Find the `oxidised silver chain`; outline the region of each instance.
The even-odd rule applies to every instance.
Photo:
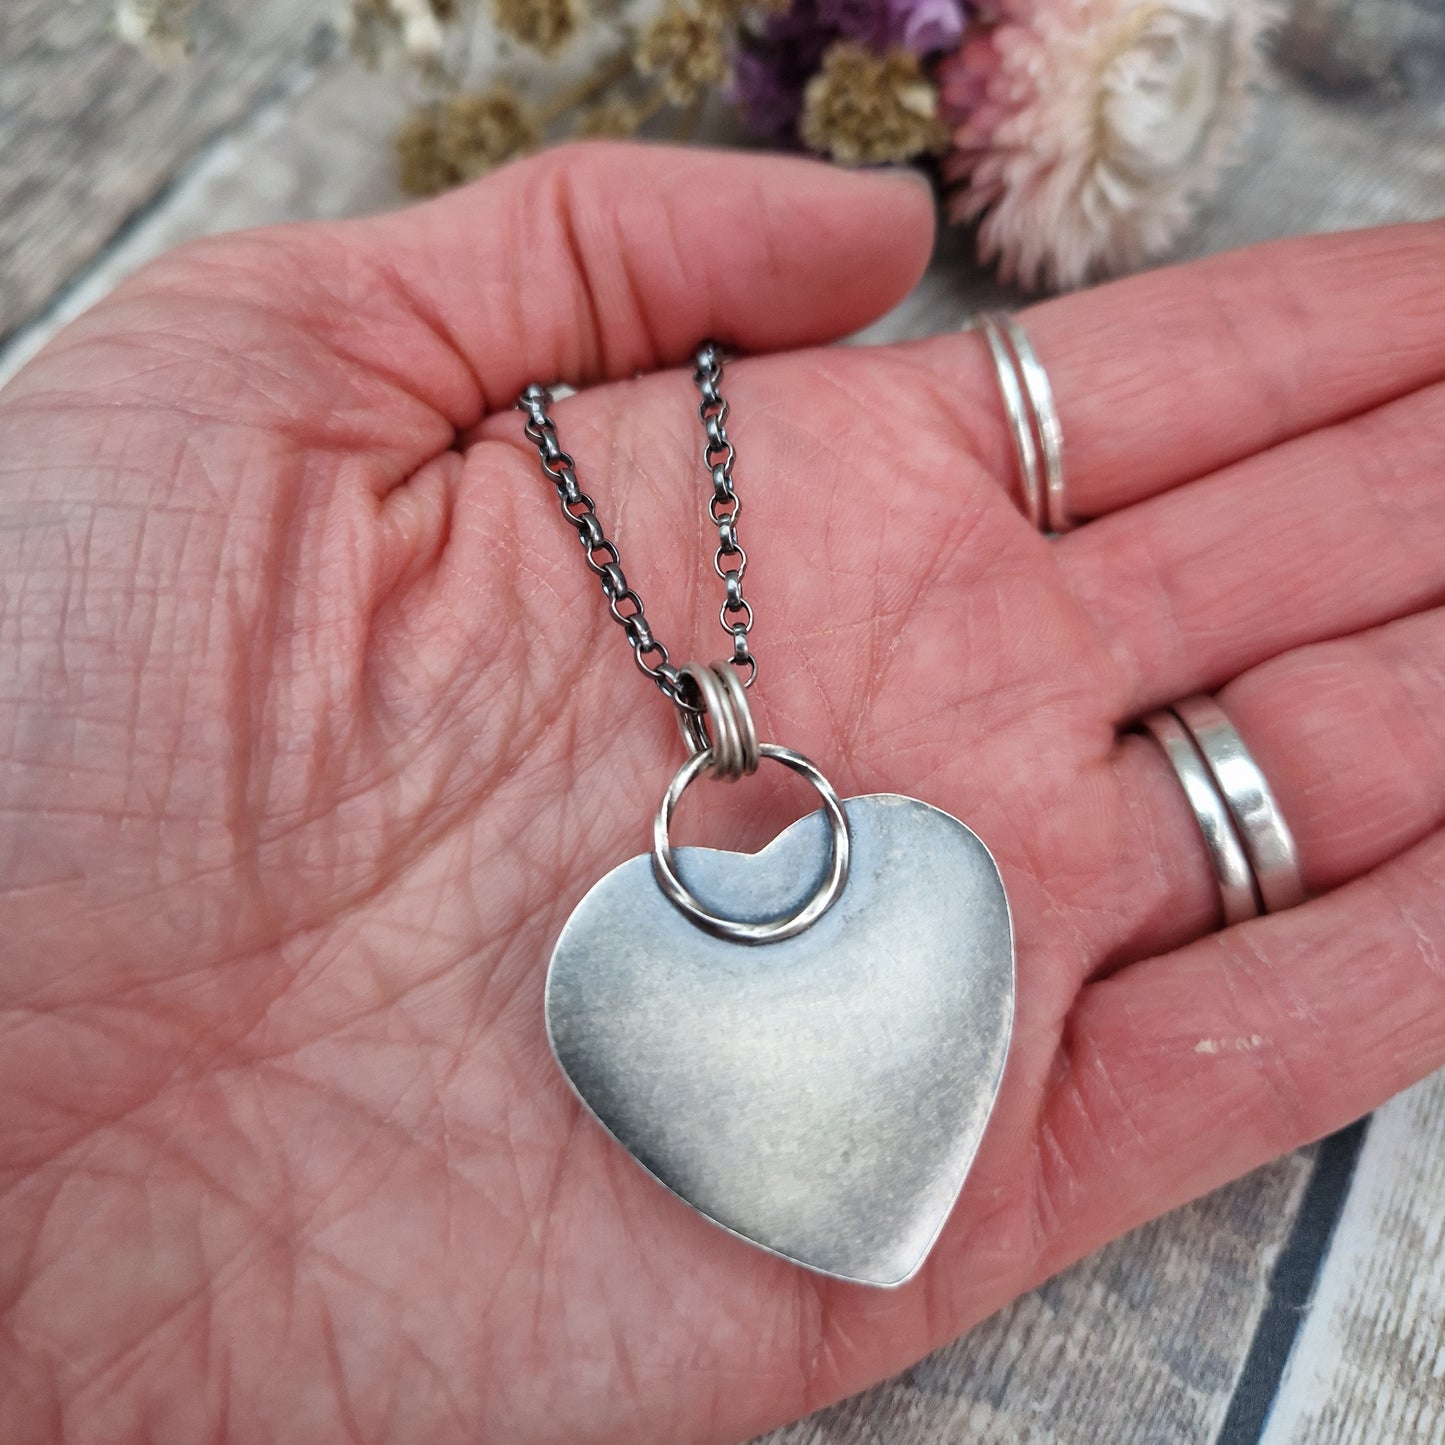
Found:
[[[605,535],[591,497],[578,486],[574,459],[559,446],[555,424],[547,412],[553,397],[546,387],[532,383],[516,404],[527,416],[523,432],[537,448],[543,472],[555,484],[564,517],[577,532],[587,566],[598,578],[612,618],[622,627],[639,669],[654,681],[669,700],[690,712],[701,711],[693,695],[696,686],[671,663],[667,647],[652,636],[641,597],[627,582],[616,545]],[[727,591],[718,619],[733,643],[732,664],[739,670],[744,688],[752,685],[758,665],[747,644],[754,614],[741,589],[748,556],[738,542],[737,523],[742,507],[731,478],[736,454],[724,428],[729,406],[718,390],[723,370],[720,349],[710,341],[699,348],[693,376],[701,397],[699,413],[706,434],[702,457],[714,487],[707,509],[720,537],[713,564]]]
[[[698,412],[706,432],[702,459],[710,474],[713,491],[707,510],[718,530],[719,542],[714,558],[714,569],[725,585],[726,596],[719,615],[720,624],[733,641],[732,663],[741,673],[745,688],[752,685],[758,666],[749,649],[748,636],[754,623],[753,613],[741,590],[748,557],[738,540],[737,523],[742,507],[731,480],[736,452],[724,429],[730,406],[717,390],[722,376],[722,357],[715,343],[705,343],[696,356],[694,379],[702,399]]]

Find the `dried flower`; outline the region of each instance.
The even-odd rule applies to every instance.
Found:
[[[877,51],[885,50],[889,45],[892,27],[889,6],[882,0],[812,0],[817,24],[833,37],[855,40]]]
[[[894,43],[919,56],[954,50],[963,34],[965,20],[964,9],[959,0],[888,0],[892,23],[891,38]]]
[[[113,24],[118,38],[127,44],[146,53],[157,63],[164,66],[176,65],[186,58],[191,49],[190,14],[194,0],[117,0],[113,13]]]
[[[682,0],[670,0],[662,12],[642,34],[635,57],[636,68],[644,75],[662,74],[665,96],[676,105],[692,105],[707,90],[723,83],[729,73],[726,15],[712,3],[693,6]]]
[[[408,57],[427,66],[439,60],[444,44],[443,23],[456,16],[456,0],[350,0],[339,21],[340,30],[352,49],[369,63],[376,62],[391,42],[398,40]]]
[[[937,118],[937,96],[914,55],[896,48],[881,57],[854,42],[837,42],[825,54],[822,68],[805,87],[800,132],[806,146],[846,164],[900,162],[945,147],[948,133]]]
[[[634,134],[645,117],[645,108],[623,98],[611,98],[583,110],[578,120],[577,133],[583,136],[603,138],[621,138]]]
[[[585,19],[583,0],[492,0],[492,15],[497,28],[503,33],[546,56],[554,55],[572,39]]]
[[[1031,287],[1071,287],[1097,275],[1129,268],[1162,251],[1186,227],[1201,197],[1212,188],[1242,128],[1251,86],[1259,71],[1258,41],[1271,14],[1262,0],[999,0],[1000,24],[943,63],[939,76],[944,113],[961,119],[944,172],[963,184],[950,209],[957,221],[983,217],[978,240],[983,260],[998,260],[1001,278]]]
[[[828,49],[840,39],[854,40],[881,54],[894,46],[921,56],[956,47],[964,27],[963,0],[792,0],[778,13],[745,28],[742,47],[735,60],[728,96],[752,133],[777,145],[797,144],[804,88],[818,70]]]
[[[403,48],[411,58],[425,62],[433,60],[441,53],[444,41],[439,15],[428,0],[390,0],[390,6],[401,27]]]
[[[500,87],[484,93],[463,93],[415,111],[396,135],[401,187],[412,195],[430,195],[457,185],[536,145],[539,137],[535,121],[511,90]]]
[[[766,49],[744,49],[736,56],[726,98],[740,113],[747,128],[757,137],[782,146],[795,140],[797,123],[802,111],[802,92],[811,74],[797,63],[795,51],[788,47],[771,46]]]

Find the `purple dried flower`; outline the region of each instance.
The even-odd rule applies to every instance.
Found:
[[[965,16],[962,0],[886,0],[890,23],[889,36],[891,42],[919,56],[956,49],[962,38]]]
[[[817,0],[817,17],[821,26],[832,32],[831,38],[844,38],[856,41],[878,52],[887,50],[896,27],[893,0]]]
[[[795,139],[797,122],[802,110],[802,91],[808,77],[807,71],[789,64],[786,50],[780,47],[767,50],[742,50],[736,56],[727,99],[739,110],[746,125],[757,137],[781,144],[791,143]]]

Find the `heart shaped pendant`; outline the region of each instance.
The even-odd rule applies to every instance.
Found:
[[[852,855],[846,884],[832,906],[800,933],[753,947],[715,936],[692,923],[662,893],[647,854],[622,863],[593,887],[571,915],[554,949],[546,985],[547,1028],[557,1059],[586,1106],[650,1173],[704,1216],[758,1246],[825,1274],[881,1287],[901,1284],[920,1268],[964,1184],[998,1093],[1012,1025],[1015,981],[1011,924],[1000,872],[982,841],[958,819],[913,798],[881,793],[844,802]],[[821,886],[829,855],[829,824],[821,810],[796,822],[756,855],[681,847],[673,857],[688,889],[736,919],[762,921],[797,910]]]

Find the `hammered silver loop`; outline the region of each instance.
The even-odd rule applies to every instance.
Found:
[[[794,937],[812,926],[839,899],[847,882],[850,864],[851,838],[847,816],[836,790],[816,766],[804,756],[779,744],[758,744],[759,757],[779,762],[805,778],[818,792],[831,827],[831,844],[828,874],[810,896],[793,909],[773,919],[755,922],[732,919],[711,911],[681,880],[669,834],[675,808],[686,788],[713,765],[711,750],[696,753],[676,772],[664,794],[654,820],[652,860],[654,876],[663,894],[689,920],[712,935],[743,944],[766,944]]]
[[[756,771],[760,757],[758,740],[747,699],[745,685],[729,662],[724,660],[705,667],[694,662],[679,671],[696,691],[701,711],[678,710],[678,726],[690,755],[712,752],[712,775],[726,781],[734,781]]]

